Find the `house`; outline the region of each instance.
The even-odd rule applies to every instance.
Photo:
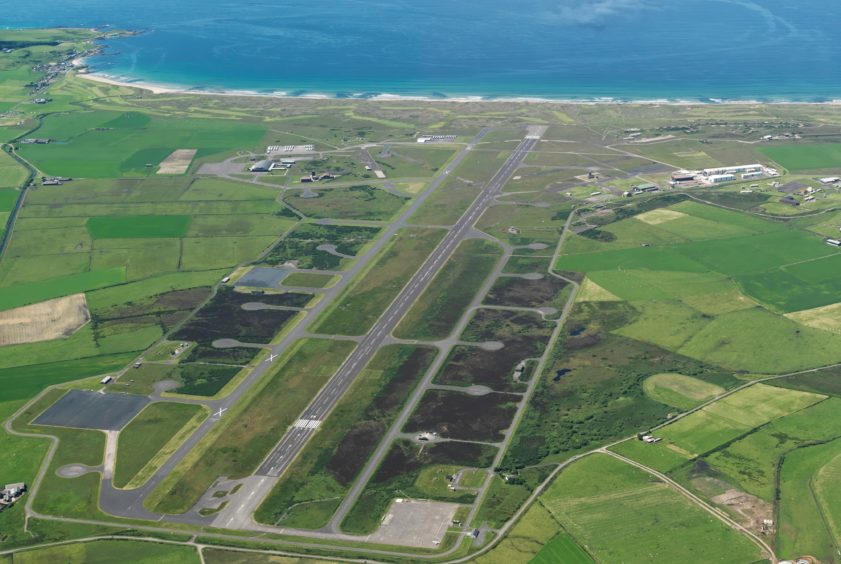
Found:
[[[112,382],[113,381],[113,377],[109,375],[110,376],[105,376],[105,377],[101,379],[100,384],[102,385],[106,385]]]
[[[11,505],[15,502],[26,492],[27,488],[25,483],[21,482],[22,483],[7,484],[0,492],[0,510],[1,510]]]

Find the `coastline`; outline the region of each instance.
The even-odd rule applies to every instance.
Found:
[[[205,89],[167,84],[163,84],[117,77],[98,72],[77,73],[75,76],[98,83],[144,90],[156,95],[173,94],[186,94],[208,96],[251,97],[303,100],[356,101],[388,102],[411,101],[430,103],[523,103],[569,105],[604,105],[695,106],[735,105],[742,106],[767,105],[796,105],[841,106],[841,99],[818,101],[740,99],[723,99],[695,100],[662,98],[654,99],[623,99],[604,97],[590,99],[572,98],[550,98],[523,96],[501,97],[466,96],[440,97],[390,94],[384,93],[371,96],[349,97],[341,97],[316,93],[297,95],[292,95],[284,91],[268,92],[252,90],[222,89]]]

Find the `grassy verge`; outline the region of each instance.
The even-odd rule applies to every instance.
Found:
[[[123,487],[131,481],[135,482],[135,476],[148,465],[160,450],[164,448],[172,439],[179,435],[179,431],[189,422],[202,412],[202,408],[196,405],[161,402],[149,405],[120,432],[115,470],[113,482],[116,487]]]

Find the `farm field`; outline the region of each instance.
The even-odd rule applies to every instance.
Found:
[[[199,158],[247,147],[254,147],[264,135],[265,127],[259,124],[207,119],[183,119],[176,122],[141,112],[122,112],[95,110],[88,112],[77,112],[69,118],[55,117],[47,118],[37,134],[57,140],[61,143],[45,145],[26,145],[21,148],[21,154],[46,174],[60,176],[98,178],[128,176],[142,176],[155,173],[162,162],[175,150],[185,147],[197,148]]]
[[[201,561],[196,549],[192,547],[150,542],[127,540],[102,540],[29,550],[15,554],[10,563],[31,564],[38,564],[46,562],[105,562],[119,560],[127,560],[152,564],[197,564]]]
[[[648,396],[656,401],[682,409],[690,409],[726,391],[720,386],[690,377],[678,374],[658,374],[648,377],[642,387]]]
[[[663,208],[649,210],[598,228],[611,234],[611,241],[605,242],[578,236],[570,238],[570,249],[556,263],[558,270],[586,272],[588,283],[605,296],[628,301],[639,314],[628,324],[615,330],[617,334],[648,342],[671,351],[735,370],[762,372],[783,372],[831,364],[837,357],[827,351],[838,346],[837,336],[818,320],[821,314],[795,313],[836,303],[835,273],[839,254],[810,233],[791,226],[693,202],[683,202]],[[765,328],[761,336],[747,329],[759,326]]]
[[[838,169],[841,165],[841,143],[819,143],[817,144],[795,144],[764,147],[760,149],[763,154],[792,172],[813,171],[824,169]]]
[[[542,504],[580,544],[586,546],[597,561],[650,562],[652,558],[670,562],[692,560],[696,554],[703,553],[706,562],[753,562],[761,559],[758,548],[731,528],[692,504],[676,491],[648,474],[606,455],[594,454],[577,462],[564,471],[541,498]],[[669,543],[662,535],[663,522],[669,524]],[[593,475],[598,475],[600,480],[591,480]]]
[[[776,388],[762,384],[756,384],[709,405],[687,417],[680,420],[658,432],[667,444],[657,445],[661,448],[668,448],[672,444],[681,452],[690,457],[704,454],[756,427],[793,412],[805,408],[822,400],[827,396],[804,392]]]

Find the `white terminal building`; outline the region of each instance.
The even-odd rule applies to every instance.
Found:
[[[726,167],[710,168],[700,171],[698,178],[707,184],[718,184],[728,182],[736,181],[738,176],[743,180],[751,180],[760,178],[764,176],[778,176],[778,170],[766,167],[760,164],[748,164]]]

